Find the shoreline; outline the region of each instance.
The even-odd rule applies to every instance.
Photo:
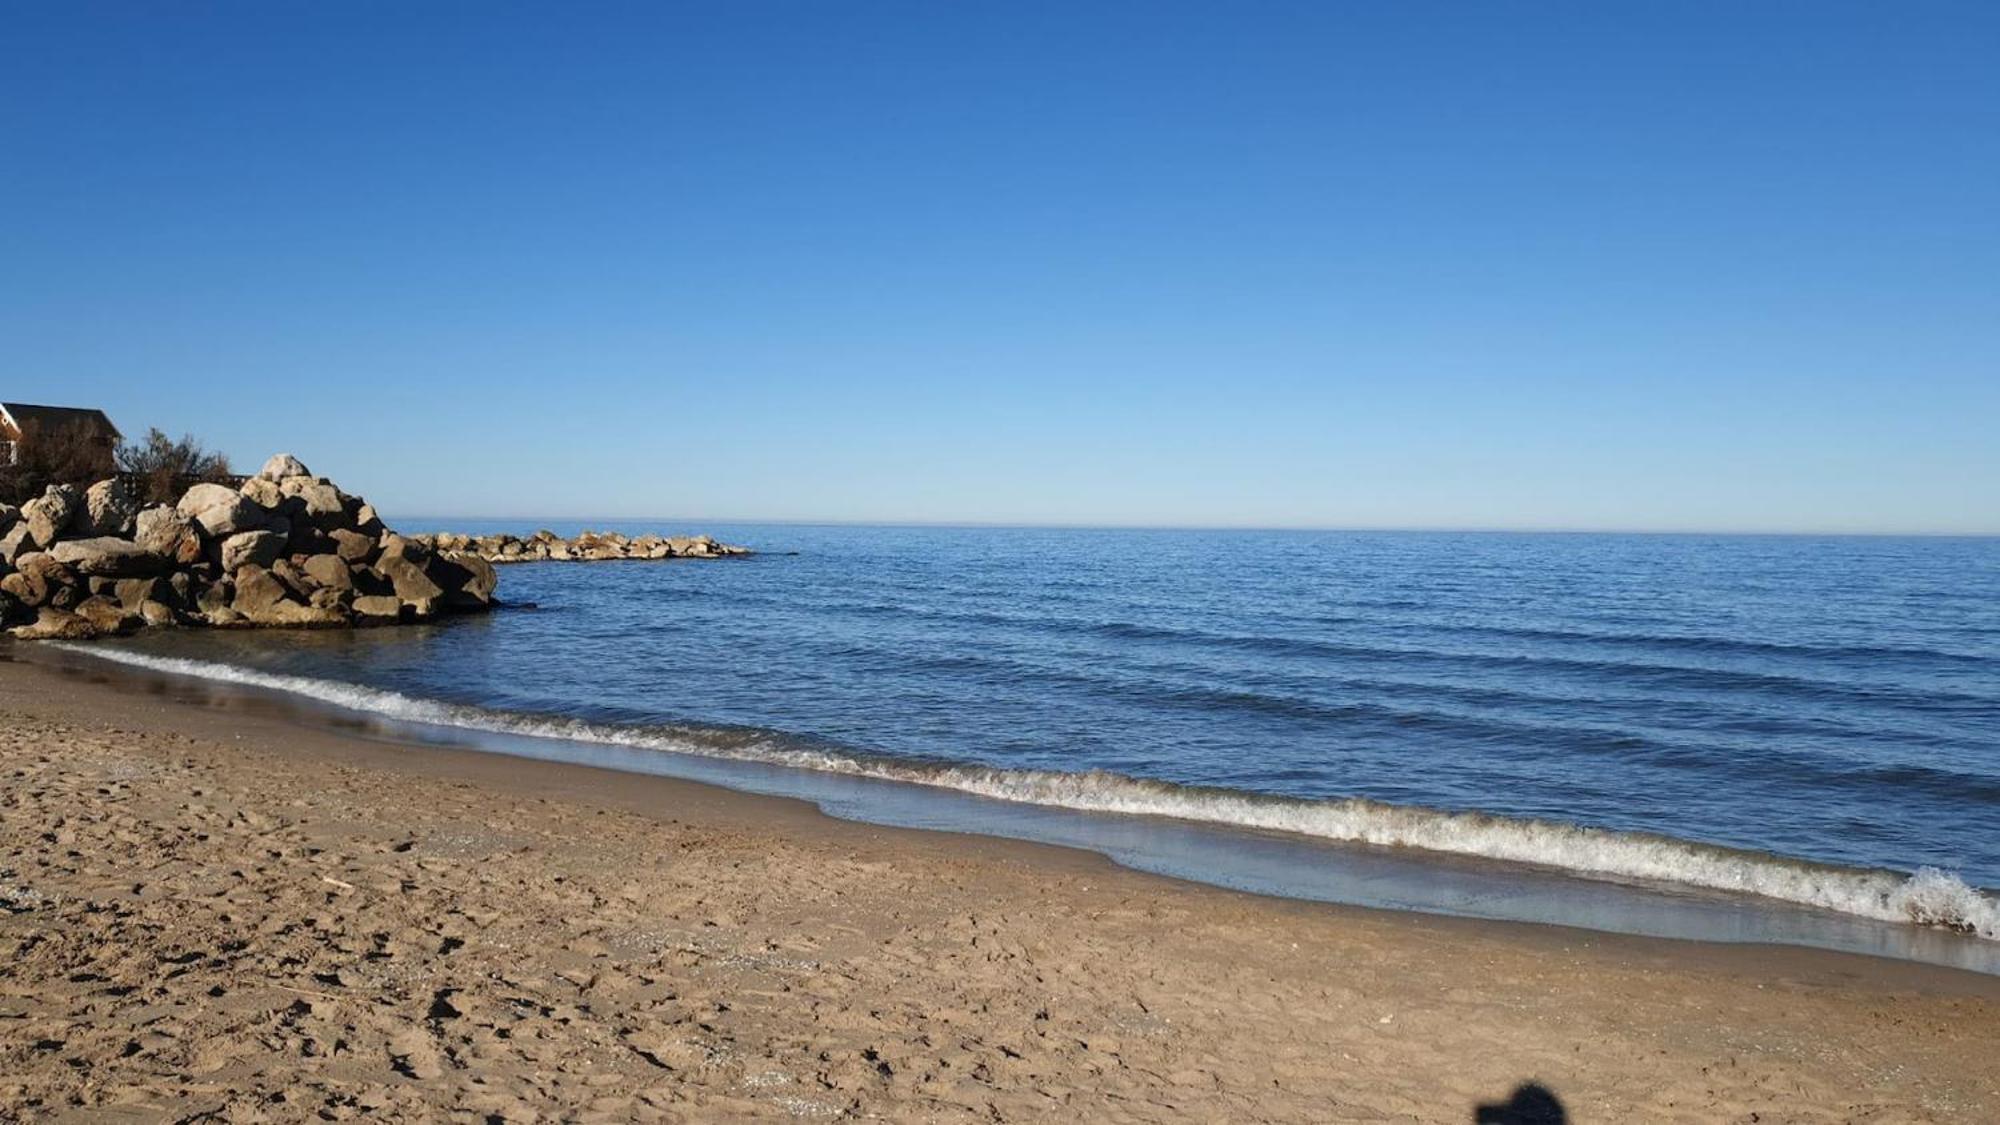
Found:
[[[270,673],[186,651],[171,655],[59,644],[29,657],[172,685],[183,694],[261,699],[303,725],[368,723],[377,739],[469,748],[513,758],[594,767],[629,776],[661,776],[807,802],[837,819],[1083,849],[1134,870],[1277,897],[1687,940],[1817,948],[1940,965],[2000,976],[1992,897],[1945,874],[1853,868],[1654,835],[1360,801],[1363,823],[1341,820],[1349,805],[1166,786],[1123,777],[923,766],[806,745],[750,747],[704,742],[696,730],[631,728],[455,705],[352,683]],[[1536,851],[1572,851],[1569,865],[1548,862]],[[1919,922],[1918,908],[1963,923]],[[1467,831],[1476,839],[1429,839]]]
[[[6,878],[44,902],[75,901],[79,878],[114,912],[158,907],[102,849],[73,847],[100,871],[49,875],[65,862],[31,831],[51,820],[105,824],[88,758],[107,776],[165,770],[177,777],[146,816],[118,815],[121,854],[172,867],[190,918],[152,917],[155,927],[198,925],[241,883],[273,922],[335,915],[299,965],[239,963],[275,953],[263,928],[213,974],[278,1006],[203,1035],[232,1045],[222,1101],[248,1105],[313,1068],[314,1059],[263,1046],[304,988],[311,1011],[292,1020],[344,1020],[351,1063],[382,1108],[464,1108],[499,1086],[518,1109],[628,1098],[617,1112],[792,1116],[873,1111],[895,1119],[1109,1114],[1309,1120],[1374,1113],[1457,1122],[1530,1079],[1556,1091],[1579,1120],[1684,1115],[1790,1120],[1879,1113],[1903,1120],[1962,1119],[2000,1108],[2000,1073],[1982,1046],[2000,1008],[2000,979],[1933,966],[1803,948],[1691,942],[1271,898],[1128,870],[1097,854],[1026,842],[842,821],[804,803],[688,782],[371,738],[362,723],[303,724],[249,701],[207,707],[107,670],[63,671],[35,661],[0,660],[7,766],[32,775],[33,807],[8,798]],[[59,974],[20,946],[51,906],[0,915],[0,936],[23,971],[0,1005],[0,1104],[43,1100],[30,1116],[119,1088],[141,1101],[187,1107],[199,1092],[144,1044],[138,1019],[196,967],[152,984],[175,949],[159,930],[114,949],[55,926],[73,946]],[[540,1040],[579,1066],[602,1046],[612,1095],[517,1051],[498,983],[462,966],[476,947],[500,975],[618,1015],[609,1038],[668,1037],[620,1051],[550,1027]],[[245,833],[309,835],[329,819],[346,826],[310,855],[222,878]],[[136,992],[114,1001],[66,977],[105,960],[128,964]],[[607,926],[648,933],[671,918],[695,942],[609,942]],[[446,854],[481,833],[522,836],[528,849]],[[195,825],[234,847],[201,863],[186,841]],[[385,959],[370,960],[367,934],[415,929]],[[85,1013],[95,1051],[44,1025]],[[383,931],[411,895],[406,882],[443,896]],[[402,957],[410,969],[394,980],[348,979]],[[241,823],[200,819],[217,798],[237,807]],[[174,1007],[196,1025],[212,1007],[196,996]],[[717,1010],[693,1015],[687,997],[712,989]],[[734,1027],[723,1057],[704,1028]],[[429,1016],[441,991],[455,1018]],[[683,999],[653,1007],[661,987]]]

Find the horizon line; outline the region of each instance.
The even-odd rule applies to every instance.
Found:
[[[617,524],[657,523],[795,526],[1024,530],[1292,533],[1420,534],[1654,535],[1659,536],[1854,538],[1985,539],[2000,538],[2000,528],[1985,531],[1780,529],[1774,530],[1654,527],[1453,525],[1296,525],[1048,522],[1000,520],[845,519],[839,518],[686,516],[564,516],[542,515],[397,515],[399,520],[475,520],[486,522]]]

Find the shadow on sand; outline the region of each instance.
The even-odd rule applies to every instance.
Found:
[[[1568,1119],[1563,1105],[1553,1092],[1538,1084],[1528,1083],[1516,1088],[1509,1099],[1504,1102],[1481,1104],[1475,1110],[1474,1119],[1475,1125],[1567,1125]]]

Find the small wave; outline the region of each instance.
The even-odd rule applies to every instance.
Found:
[[[1793,656],[1842,665],[1885,659],[1923,660],[1960,671],[1983,672],[1994,668],[1990,659],[1933,648],[1782,644],[1712,636],[1392,621],[1356,616],[1320,616],[1313,620],[1329,623],[1366,623],[1386,632],[1416,634],[1447,643],[1381,643],[1368,640],[1221,631],[1183,623],[1170,625],[1127,620],[1091,620],[1059,615],[999,611],[833,597],[813,602],[816,611],[860,617],[925,621],[1148,644],[1168,648],[1429,669],[1454,666],[1501,669],[1531,668],[1653,689],[1715,693],[1750,691],[1822,702],[1862,700],[1875,704],[1932,713],[1962,708],[1975,715],[1988,714],[1997,701],[1987,692],[1959,692],[1934,684],[1918,692],[1888,684],[1852,682],[1815,675],[1672,662],[1673,653]],[[1632,649],[1666,659],[1596,658],[1571,649],[1530,652],[1502,652],[1451,646],[1453,638],[1483,636],[1584,643],[1610,649]],[[734,591],[694,595],[762,605],[797,605],[796,601]]]
[[[1653,835],[1357,799],[1309,800],[1185,786],[1100,771],[1011,770],[867,758],[788,743],[778,737],[708,736],[696,729],[624,726],[563,717],[516,713],[415,697],[384,689],[197,660],[155,656],[107,647],[60,644],[64,650],[150,670],[277,691],[397,720],[506,734],[579,741],[764,763],[938,787],[1003,800],[1092,812],[1153,816],[1285,832],[1328,840],[1480,857],[1558,869],[1575,875],[1637,880],[1746,894],[1889,922],[1907,922],[2000,940],[2000,902],[1939,868],[1923,868],[1913,874],[1839,867]]]
[[[1934,647],[1888,645],[1791,643],[1709,634],[1642,632],[1633,631],[1617,632],[1570,628],[1460,623],[1440,624],[1413,621],[1408,627],[1447,633],[1457,633],[1659,649],[1675,649],[1706,653],[1735,653],[1854,662],[1902,659],[1920,661],[1971,671],[1991,671],[1994,662],[1985,656]]]
[[[1428,668],[1452,666],[1505,669],[1531,668],[1666,689],[1706,692],[1756,691],[1817,701],[1865,699],[1878,704],[1929,711],[1956,705],[1990,709],[1995,701],[1988,693],[1951,691],[1934,685],[1919,693],[1884,684],[1860,684],[1810,675],[1647,660],[1594,657],[1569,651],[1499,652],[1422,643],[1402,644],[1373,643],[1367,640],[1220,631],[1187,624],[1165,625],[1133,621],[1089,621],[1060,617],[829,601],[819,608],[907,618],[943,618],[957,623],[1076,635],[1168,646],[1327,661],[1354,661]],[[1405,627],[1447,641],[1457,634],[1588,641],[1606,646],[1670,652],[1678,648],[1696,652],[1737,651],[1766,655],[1781,652],[1830,659],[1837,654],[1851,661],[1895,655],[1955,660],[1971,670],[1991,670],[1992,662],[1933,650],[1762,645],[1712,638],[1424,624]]]

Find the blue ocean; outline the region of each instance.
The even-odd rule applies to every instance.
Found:
[[[1630,885],[1744,896],[1821,912],[2000,938],[2000,539],[1221,531],[644,524],[618,530],[707,531],[760,551],[746,560],[521,564],[500,568],[505,611],[430,627],[350,633],[157,635],[97,648],[127,662],[285,691],[418,723],[896,783],[1003,805],[1210,826],[1255,837],[1463,859]],[[528,532],[533,524],[403,519],[410,529]]]

